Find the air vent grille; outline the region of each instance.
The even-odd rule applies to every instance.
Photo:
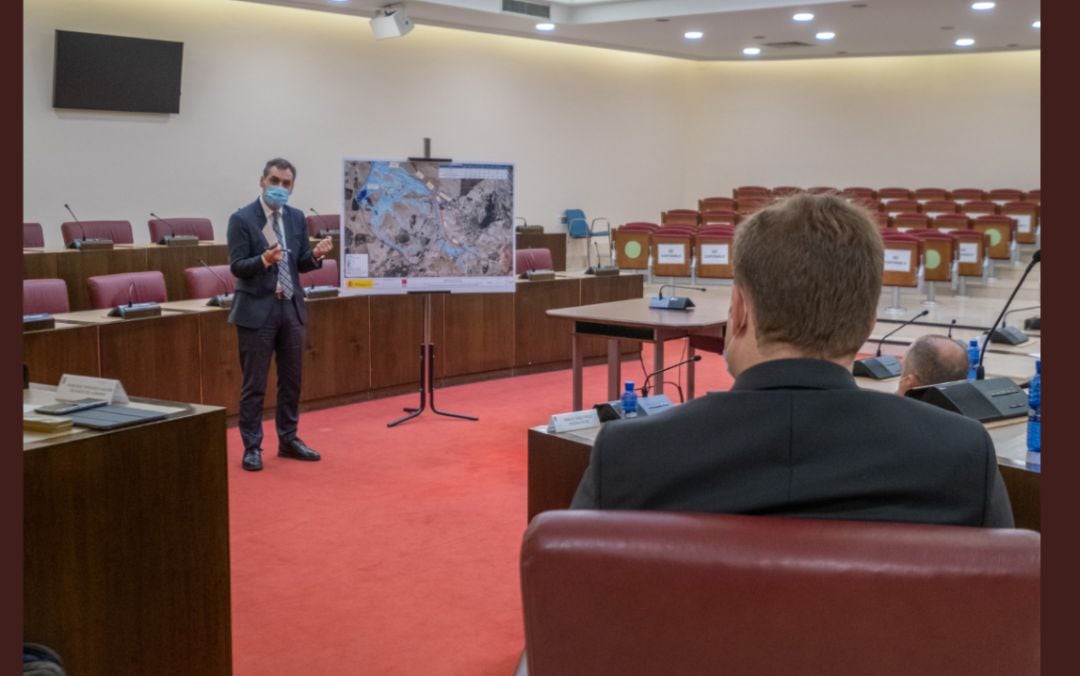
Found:
[[[502,11],[526,15],[546,19],[550,19],[550,6],[531,2],[526,2],[519,0],[502,0]]]
[[[783,41],[781,42],[763,43],[765,47],[782,49],[789,48],[797,48],[812,47],[816,45],[799,41]]]

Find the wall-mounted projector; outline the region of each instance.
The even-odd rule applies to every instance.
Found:
[[[403,6],[399,5],[389,5],[378,10],[378,14],[369,21],[375,38],[379,40],[404,36],[413,29],[414,23],[407,15]]]

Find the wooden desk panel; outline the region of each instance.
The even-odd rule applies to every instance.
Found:
[[[230,675],[231,671],[231,625],[225,411],[203,408],[174,418],[105,433],[81,432],[67,437],[25,445],[23,457],[23,611],[24,635],[55,648],[63,658],[66,670],[72,674]]]
[[[56,252],[57,270],[57,277],[64,279],[67,284],[72,311],[91,309],[86,280],[90,277],[100,275],[147,270],[147,249],[143,247],[119,247],[111,250],[65,250]]]
[[[371,387],[370,310],[370,298],[355,296],[340,296],[336,298],[319,299],[307,301],[307,313],[305,345],[303,360],[301,400],[305,401],[364,393]]]
[[[514,364],[515,295],[507,293],[486,294],[452,294],[444,299],[444,342],[435,346],[436,364],[443,363],[445,377],[474,373],[480,373],[512,368]]]
[[[644,297],[644,274],[629,274],[615,276],[595,276],[589,275],[582,278],[579,306]],[[587,338],[582,341],[585,357],[603,356],[607,354],[607,340],[603,338]],[[638,354],[641,349],[641,344],[634,341],[622,341],[620,345],[620,354]]]
[[[424,337],[424,296],[420,294],[395,296],[370,296],[371,338],[371,387],[375,390],[393,386],[415,383],[419,389],[419,370],[420,346]],[[432,294],[432,340],[436,347],[435,366],[435,378],[444,378],[446,365],[443,353],[445,349],[443,311],[445,294]]]
[[[228,247],[225,243],[205,242],[195,246],[173,246],[151,245],[146,250],[148,270],[158,270],[164,274],[168,300],[180,300],[188,298],[184,275],[184,269],[191,267],[202,267],[200,259],[210,265],[228,264]]]
[[[582,281],[578,278],[565,278],[547,281],[522,281],[517,284],[514,333],[515,349],[515,366],[524,367],[540,364],[569,361],[571,357],[571,336],[573,328],[572,321],[546,316],[546,310],[579,304]]]
[[[94,325],[57,324],[55,328],[39,331],[23,332],[23,358],[29,370],[30,378],[35,382],[56,385],[63,374],[67,373],[97,377],[100,373],[98,337],[98,328]]]
[[[101,370],[102,377],[119,379],[130,396],[142,396],[181,401],[199,402],[201,395],[199,321],[199,314],[170,314],[159,317],[112,322],[98,326]]]
[[[557,271],[566,271],[567,233],[515,233],[516,249],[535,248],[546,248],[551,252],[553,269]]]
[[[41,249],[23,249],[23,279],[48,279],[57,278],[57,253],[53,251],[48,251]]]

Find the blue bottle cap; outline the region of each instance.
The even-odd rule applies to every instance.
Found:
[[[634,389],[634,382],[632,381],[626,381],[624,386],[626,391],[633,391]]]

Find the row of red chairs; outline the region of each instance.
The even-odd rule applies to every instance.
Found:
[[[902,213],[923,213],[933,217],[944,214],[966,214],[970,217],[1001,214],[1028,217],[1035,227],[1040,213],[1040,206],[1034,202],[1014,201],[1002,203],[986,200],[959,202],[952,200],[933,200],[922,202],[911,199],[875,200],[856,198],[855,202],[876,213],[884,213],[890,216]],[[673,209],[661,213],[660,223],[664,225],[700,225],[712,223],[722,223],[737,224],[752,211],[766,206],[767,202],[754,201],[752,206],[743,199],[743,209],[720,209],[718,204],[709,204],[707,210]],[[721,198],[727,203],[736,204],[735,200]]]
[[[116,244],[130,244],[134,243],[132,223],[126,220],[94,220],[77,222],[73,221],[61,223],[61,232],[65,246],[76,240],[87,238],[92,239],[107,239]],[[147,225],[151,242],[162,242],[171,235],[194,236],[201,241],[215,241],[214,227],[208,218],[178,217],[165,219],[156,218],[148,220]],[[337,232],[339,228],[339,215],[313,215],[306,218],[309,235],[316,237],[328,232]],[[42,224],[36,222],[23,223],[23,248],[45,247]]]
[[[852,187],[840,188],[820,186],[804,189],[810,193],[835,193],[849,198],[887,199],[915,199],[920,201],[953,199],[958,201],[979,200],[1004,201],[1029,201],[1037,203],[1041,201],[1041,193],[1039,189],[1026,191],[1009,188],[1002,188],[987,190],[972,188],[947,189],[934,187],[911,189],[899,187],[889,187],[877,189],[866,187]],[[771,188],[760,186],[740,186],[732,190],[732,198],[753,197],[774,198],[792,194],[805,190],[792,186],[782,186]]]
[[[140,271],[88,277],[87,285],[91,306],[97,310],[130,303],[156,302],[160,303],[168,301],[164,274],[159,271]],[[70,302],[66,282],[62,279],[24,279],[23,284],[23,314],[47,313],[52,314],[70,312]],[[183,272],[189,299],[210,298],[222,293],[234,293],[236,279],[231,273],[228,264],[207,267],[189,267]],[[299,274],[302,287],[339,285],[337,262],[333,258],[327,258],[320,269]]]

